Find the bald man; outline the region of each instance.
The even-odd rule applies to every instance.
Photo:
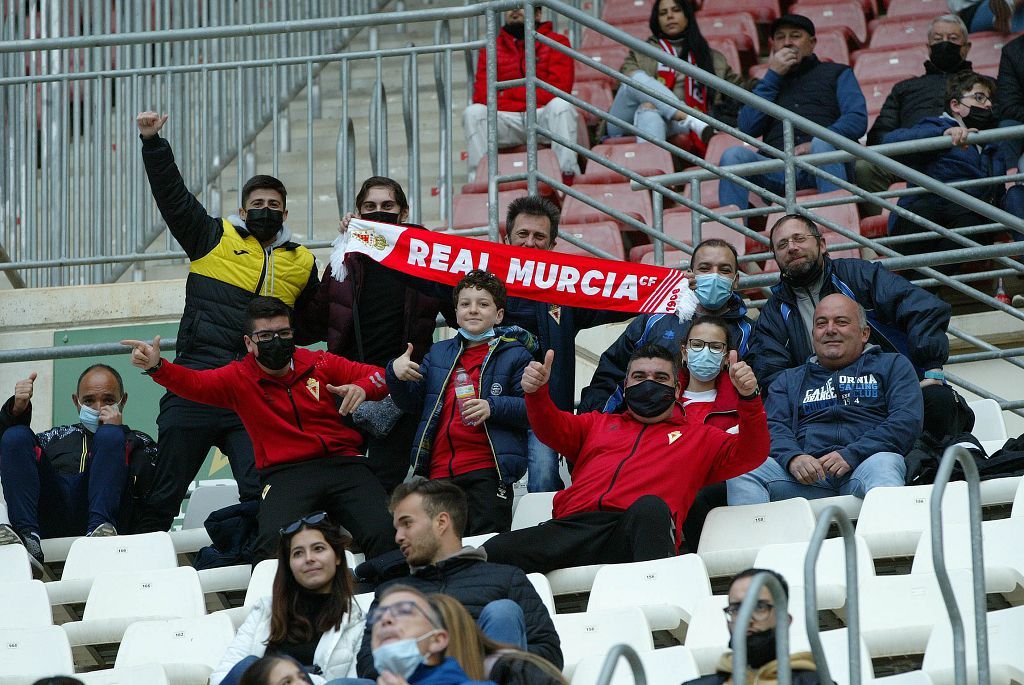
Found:
[[[915,370],[909,360],[901,354],[883,352],[878,346],[868,343],[871,333],[864,308],[844,294],[831,294],[820,300],[813,312],[812,340],[815,354],[803,365],[782,371],[770,387],[765,405],[771,436],[771,453],[761,467],[727,482],[729,504],[753,504],[798,497],[810,499],[848,494],[863,498],[871,488],[903,486],[906,474],[905,456],[923,430],[923,400]]]

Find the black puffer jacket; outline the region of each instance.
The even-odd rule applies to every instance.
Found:
[[[930,62],[925,61],[925,75],[905,79],[895,84],[886,99],[879,114],[867,135],[867,144],[873,145],[882,143],[885,134],[897,129],[912,127],[925,118],[940,116],[946,107],[945,92],[948,79],[960,71],[970,71],[972,67],[971,61],[963,61],[954,73],[943,72]]]
[[[427,594],[443,593],[458,599],[476,620],[486,604],[499,599],[511,599],[521,607],[525,616],[528,651],[544,658],[560,669],[564,664],[558,635],[548,612],[537,592],[524,573],[517,567],[487,562],[485,549],[465,547],[456,554],[433,565],[415,569],[411,575],[383,584],[377,588],[376,597],[391,584],[397,583],[411,586]],[[372,679],[378,676],[373,665],[370,627],[367,626],[358,657],[357,670],[359,677]],[[375,598],[370,611],[378,604]]]
[[[996,110],[998,117],[1002,120],[1014,120],[1018,122],[1024,122],[1024,37],[1019,37],[1007,43],[1002,49],[997,82],[997,93]]]

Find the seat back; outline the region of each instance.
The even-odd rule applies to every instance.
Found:
[[[827,539],[822,546],[816,565],[816,583],[819,609],[837,609],[844,605],[846,598],[845,550],[842,538]],[[807,542],[790,543],[767,545],[758,552],[753,567],[776,571],[786,578],[792,588],[805,588],[804,565],[809,546]],[[855,536],[858,579],[875,575],[874,565],[868,548],[863,539]]]
[[[629,563],[604,565],[597,573],[588,604],[588,610],[607,609],[634,606],[638,607],[671,605],[683,610],[683,620],[688,622],[699,601],[711,595],[711,585],[702,559],[694,553],[670,558]]]
[[[912,556],[923,533],[930,530],[930,499],[932,491],[932,485],[921,486],[885,487],[874,488],[867,493],[856,526],[856,533],[864,539],[874,558]],[[964,481],[950,483],[946,488],[942,509],[944,525],[967,522],[968,516],[967,487]]]
[[[43,582],[36,580],[26,580],[10,582],[0,582],[0,629],[17,628],[39,628],[52,625],[52,613],[47,593]]]
[[[1008,437],[1001,408],[995,400],[989,399],[980,399],[968,403],[975,415],[975,423],[972,433],[980,441],[1006,441]]]
[[[250,607],[254,605],[262,598],[272,596],[273,583],[276,575],[278,564],[277,559],[265,559],[257,564],[254,568],[245,595],[243,606]]]
[[[62,580],[93,578],[107,572],[141,571],[173,568],[177,567],[177,558],[170,536],[162,531],[136,535],[122,535],[107,537],[80,537],[73,542],[69,551],[62,575]]]
[[[694,657],[687,647],[680,645],[638,653],[648,683],[668,683],[685,682],[700,677],[700,672]],[[577,665],[572,678],[572,685],[596,685],[605,661],[605,655],[593,655],[585,658]],[[620,659],[607,685],[633,685],[634,681],[631,669],[625,661]]]
[[[511,527],[512,531],[537,525],[552,519],[552,506],[555,492],[538,492],[536,493],[528,493],[522,496],[514,512]]]
[[[74,664],[70,645],[67,636],[59,626],[51,626],[36,628],[24,628],[0,630],[0,676],[20,676],[32,679],[74,673]]]
[[[237,483],[228,480],[225,484],[211,485],[203,485],[196,488],[190,496],[181,529],[188,529],[204,527],[205,520],[210,513],[239,502],[239,495]]]
[[[109,573],[98,576],[94,581],[87,600],[83,617],[84,621],[112,618],[141,617],[197,617],[206,614],[205,600],[196,569],[189,567],[178,567],[171,569],[137,571],[129,573]]]
[[[537,592],[550,615],[554,616],[556,612],[553,594],[550,583],[545,575],[541,573],[531,573],[526,576]]]
[[[8,545],[0,545],[0,583],[32,580],[32,575],[31,563],[26,549],[21,544],[12,544]]]
[[[616,644],[624,643],[639,651],[652,650],[654,646],[649,627],[642,611],[635,607],[571,614],[556,614],[552,619],[560,638],[564,661],[563,673],[570,677],[576,665],[585,657],[598,654],[604,654]]]
[[[129,626],[123,637],[116,657],[115,668],[138,666],[154,663],[172,667],[182,665],[204,666],[211,670],[217,666],[234,638],[234,628],[229,618],[221,613],[195,618],[136,622]]]
[[[137,666],[106,669],[87,673],[75,674],[77,678],[87,685],[170,685],[167,674],[159,664],[154,663]]]
[[[713,509],[707,517],[697,552],[703,559],[710,577],[734,574],[752,565],[759,550],[770,543],[803,542],[809,540],[815,526],[815,519],[806,499],[795,498],[766,504],[740,505]]]

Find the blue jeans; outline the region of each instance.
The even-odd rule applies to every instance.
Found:
[[[532,430],[528,430],[528,492],[552,492],[562,490],[564,485],[559,472],[559,456],[557,452],[540,441]]]
[[[525,651],[527,646],[525,618],[521,607],[510,599],[493,600],[485,605],[478,618],[477,623],[482,632],[495,641]]]
[[[890,452],[880,452],[870,456],[849,472],[838,478],[831,476],[810,485],[800,483],[773,458],[768,458],[762,465],[750,472],[727,481],[728,501],[729,505],[757,504],[799,497],[813,499],[841,495],[852,495],[862,499],[871,488],[901,486],[905,484],[906,464],[903,455]]]
[[[671,118],[678,112],[676,108],[641,92],[623,82],[617,92],[609,113],[614,116],[629,122],[654,139],[665,140],[669,137],[690,130],[690,120],[676,121]],[[661,82],[643,71],[638,71],[630,76],[642,84],[669,97],[676,98],[675,94]],[[620,136],[631,134],[613,123],[607,123],[607,132],[609,136]],[[641,107],[645,102],[654,105],[655,109]],[[643,138],[638,138],[638,142],[644,142]]]
[[[988,0],[981,0],[976,11],[971,20],[969,31],[970,33],[994,30],[994,16],[989,6]],[[1024,30],[1024,9],[1018,9],[1011,15],[1010,30],[1015,33]]]
[[[12,526],[20,532],[33,532],[44,538],[78,536],[88,533],[103,523],[110,523],[117,527],[120,519],[121,507],[128,480],[128,467],[126,461],[126,436],[121,426],[101,425],[93,436],[91,453],[87,455],[82,473],[68,474],[58,473],[45,455],[39,453],[35,435],[28,426],[19,425],[7,429],[0,440],[0,476]]]
[[[749,191],[737,184],[724,178],[720,181],[718,194],[720,206],[734,205],[741,209],[747,209],[749,205]],[[722,156],[720,165],[725,166],[763,161],[771,159],[749,148],[737,146],[725,150]],[[839,190],[838,186],[823,178],[812,174],[806,170],[796,169],[796,182],[798,190],[817,188],[821,193]],[[753,175],[744,177],[749,181],[779,195],[783,195],[785,190],[785,173],[781,171]],[[843,180],[848,180],[847,168],[843,163],[821,165],[820,169]],[[815,137],[811,142],[811,154],[817,153],[835,151],[835,147]]]

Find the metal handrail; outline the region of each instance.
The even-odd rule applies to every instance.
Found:
[[[636,685],[647,685],[647,680],[645,670],[638,654],[632,647],[626,644],[615,644],[609,651],[604,660],[603,665],[595,685],[609,685],[614,675],[615,669],[619,658],[625,658],[631,670]]]
[[[752,577],[745,596],[733,621],[731,644],[733,649],[732,662],[732,684],[737,685],[747,685],[747,632],[755,608],[759,600],[761,587],[768,587],[774,604],[777,677],[778,685],[791,685],[792,680],[789,647],[789,625],[788,598],[779,580],[771,573],[761,571]]]

